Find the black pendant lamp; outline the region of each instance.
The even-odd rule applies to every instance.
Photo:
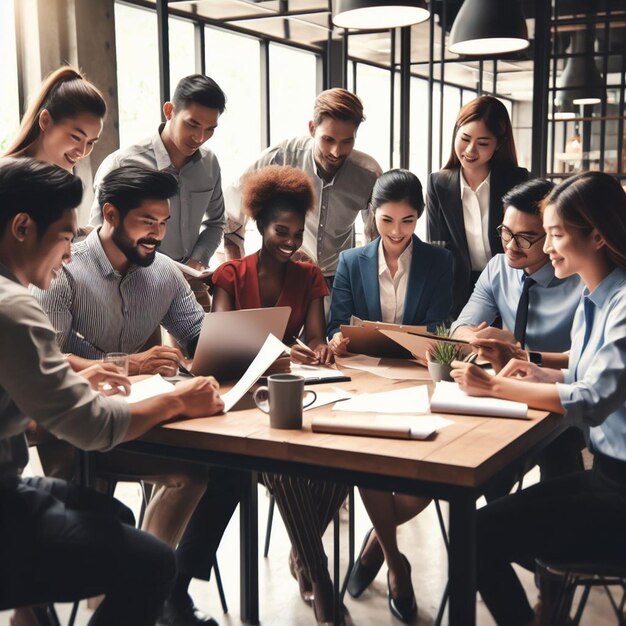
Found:
[[[423,0],[334,0],[333,25],[346,29],[357,29],[361,30],[376,29],[388,29],[409,26],[428,20],[430,15]]]
[[[482,56],[488,56],[517,51],[527,48],[529,44],[527,27],[519,0],[465,0],[458,13],[451,30],[449,48],[450,52],[461,55]]]
[[[606,90],[604,82],[595,62],[593,54],[595,36],[593,30],[589,28],[582,31],[575,32],[572,39],[572,52],[578,55],[568,59],[563,72],[556,83],[559,90],[556,95],[556,105],[563,110],[570,102],[574,105],[589,105],[598,104],[606,98]]]

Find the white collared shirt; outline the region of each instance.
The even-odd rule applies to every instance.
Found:
[[[491,172],[474,192],[466,182],[461,169],[460,182],[460,189],[463,208],[463,216],[471,263],[472,271],[482,271],[490,260],[491,256],[489,238],[489,214],[490,182]]]
[[[382,322],[400,324],[402,321],[406,297],[413,247],[412,239],[408,247],[403,251],[398,260],[398,267],[394,276],[392,277],[385,258],[382,240],[378,248],[378,271],[380,299]]]

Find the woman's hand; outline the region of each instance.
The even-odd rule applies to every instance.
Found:
[[[102,363],[98,362],[77,372],[88,381],[93,390],[99,391],[103,395],[108,396],[117,394],[128,395],[130,391],[131,384],[129,379],[125,376],[119,373],[117,367],[112,363]]]
[[[549,383],[562,382],[563,376],[561,371],[548,368],[543,368],[538,365],[525,360],[513,359],[498,373],[498,377],[518,378],[528,382],[534,382]]]
[[[291,360],[289,355],[283,355],[278,357],[270,367],[264,372],[264,376],[268,376],[274,374],[279,374],[290,373],[290,364]]]
[[[452,364],[453,369],[450,374],[454,380],[466,394],[476,396],[487,396],[491,395],[494,377],[486,372],[481,368],[472,364],[460,361],[454,361]]]
[[[291,347],[291,359],[293,362],[312,365],[320,363],[318,354],[312,349],[306,346],[302,346],[295,342]]]
[[[494,338],[477,338],[469,342],[476,351],[479,359],[489,361],[497,373],[512,359],[528,360],[528,353],[517,344],[513,344]]]
[[[328,344],[319,344],[313,348],[313,350],[317,356],[318,362],[322,365],[328,365],[334,363],[334,358],[333,353],[330,348]]]
[[[348,353],[347,347],[350,341],[349,337],[344,337],[341,332],[336,332],[333,336],[329,343],[329,347],[335,356],[342,356]]]

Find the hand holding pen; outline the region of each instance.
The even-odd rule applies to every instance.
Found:
[[[294,344],[291,349],[291,359],[295,362],[312,365],[319,364],[328,364],[332,363],[332,354],[328,346],[324,344],[321,344],[314,349],[312,349],[299,339],[294,336]]]

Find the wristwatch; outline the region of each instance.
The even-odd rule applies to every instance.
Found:
[[[542,367],[543,363],[542,354],[538,352],[529,351],[528,356],[529,354],[529,361]]]

